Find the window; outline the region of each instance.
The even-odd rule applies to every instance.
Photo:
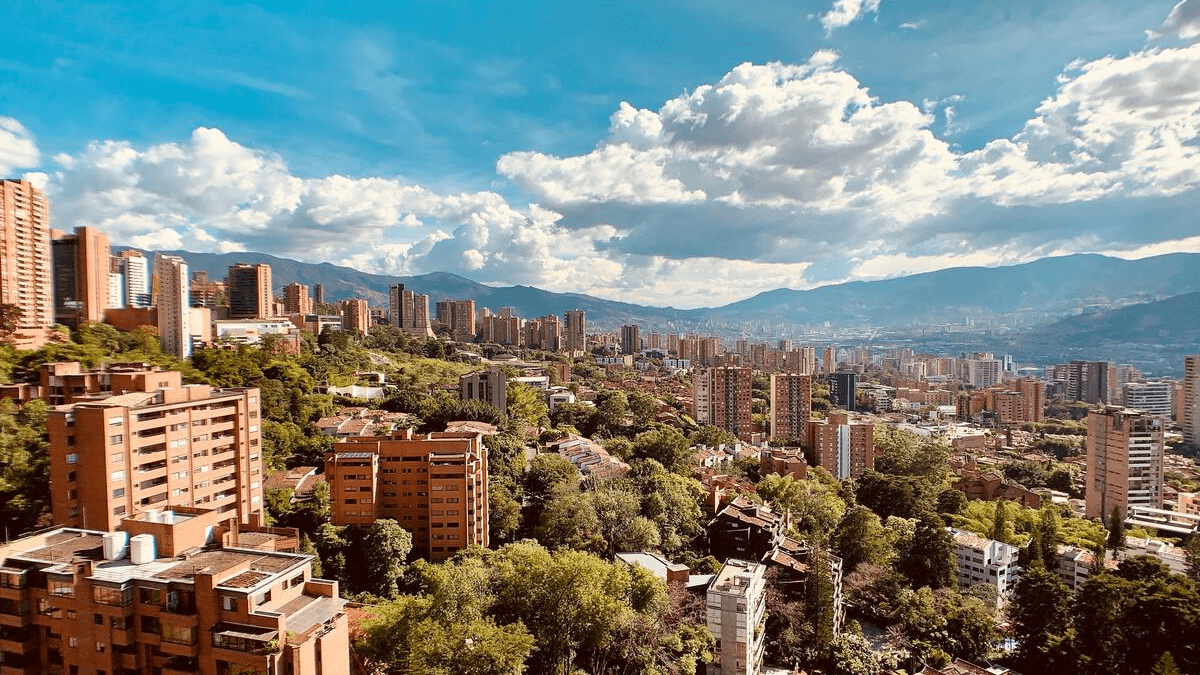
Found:
[[[93,615],[93,620],[95,625],[103,625],[104,621],[103,622],[104,616],[98,613]]]
[[[223,595],[221,598],[221,608],[226,611],[237,611],[238,607],[237,598],[233,596]]]
[[[50,578],[47,581],[47,589],[50,595],[61,597],[74,597],[74,584],[73,580],[61,580]]]
[[[119,470],[111,473],[111,481],[125,480],[125,470]]]
[[[115,616],[110,618],[110,627],[115,630],[127,630],[127,622],[126,617],[122,616]]]
[[[110,458],[111,462],[115,463],[119,463],[124,461],[124,453],[117,452],[119,453],[112,453]]]
[[[73,648],[78,648],[78,638],[75,636],[68,636],[67,641],[68,647]]]
[[[120,487],[122,488],[117,488],[112,491],[112,498],[119,498],[124,496],[126,491],[124,487]]]
[[[140,619],[140,623],[139,628],[142,633],[157,635],[161,633],[162,629],[160,621],[157,617],[149,616],[142,616]]]
[[[198,637],[197,627],[192,626],[176,626],[166,625],[162,627],[161,636],[164,641],[181,644],[196,644]]]
[[[115,445],[120,444],[124,442],[123,434],[118,434],[110,436],[110,445]]]
[[[120,516],[126,513],[126,506],[118,506],[113,509],[114,515]]]
[[[162,605],[162,592],[160,589],[143,587],[139,589],[139,602],[143,604],[154,605]]]
[[[125,606],[132,602],[132,588],[116,588],[100,586],[93,586],[93,599],[96,603],[100,604],[116,606]]]
[[[108,426],[112,427],[121,426],[124,420],[120,417],[112,417],[114,418],[109,418],[107,422]]]
[[[68,453],[66,456],[66,462],[69,464],[73,464],[78,463],[78,453]]]

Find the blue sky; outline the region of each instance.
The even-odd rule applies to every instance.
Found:
[[[655,3],[469,2],[286,3],[29,3],[0,27],[0,173],[33,176],[47,185],[56,226],[99,225],[118,243],[195,250],[256,250],[396,275],[448,270],[488,283],[522,283],[649,304],[717,305],[781,285],[796,288],[969,264],[1007,264],[1071,252],[1098,251],[1134,257],[1173,250],[1200,250],[1195,208],[1200,205],[1200,0],[1128,2],[963,2],[860,0],[733,2],[704,1]]]

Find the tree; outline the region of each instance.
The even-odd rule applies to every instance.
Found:
[[[954,585],[957,565],[953,540],[945,525],[937,515],[931,512],[925,512],[918,517],[911,547],[901,555],[897,562],[897,569],[910,579],[915,587],[928,586],[935,589]]]
[[[535,517],[540,517],[541,511],[546,502],[557,492],[577,486],[581,474],[570,461],[554,453],[543,453],[534,457],[524,479],[524,491],[525,499]]]
[[[769,474],[759,484],[756,491],[779,512],[791,511],[795,529],[808,538],[825,541],[831,536],[845,512],[845,504],[837,495],[834,488],[817,478],[806,480],[797,480],[790,475],[782,477],[776,474]]]
[[[1012,634],[1017,643],[1017,656],[1024,665],[1023,670],[1030,670],[1045,662],[1056,643],[1064,637],[1068,624],[1068,612],[1071,592],[1056,574],[1047,570],[1039,558],[1035,558],[1031,566],[1023,572],[1014,588],[1012,598],[1007,608],[1007,614],[1012,627]]]
[[[1007,502],[1004,500],[998,500],[995,504],[995,515],[989,535],[991,539],[1004,543],[1009,543],[1010,535],[1009,531],[1010,527],[1007,520]]]
[[[11,399],[0,398],[0,502],[5,506],[0,511],[0,521],[7,536],[18,536],[39,526],[48,514],[50,502],[50,468],[46,424],[49,406],[40,400],[29,401],[19,411]],[[78,476],[78,480],[87,480],[86,476]]]
[[[1124,519],[1119,505],[1114,505],[1108,523],[1109,532],[1105,543],[1108,549],[1115,551],[1124,549],[1126,545],[1125,526]]]
[[[707,493],[701,483],[693,478],[669,472],[660,463],[644,459],[632,461],[630,472],[621,481],[641,496],[641,514],[657,524],[659,534],[659,543],[663,550],[669,554],[676,553],[704,531],[705,513],[702,505]]]
[[[634,458],[641,458],[652,459],[658,462],[668,470],[677,473],[685,472],[690,465],[692,458],[689,441],[678,429],[663,426],[657,429],[641,433],[635,438],[632,453]]]
[[[505,480],[494,480],[489,487],[488,497],[489,517],[489,539],[493,545],[499,545],[510,542],[521,526],[521,503],[513,496],[513,491]]]
[[[8,341],[19,326],[20,322],[24,315],[23,309],[19,306],[15,304],[5,303],[0,303],[0,340]]]
[[[846,574],[850,574],[862,563],[885,565],[892,554],[892,550],[887,541],[882,523],[877,515],[864,506],[857,506],[846,511],[839,525],[833,541],[834,549],[843,561],[843,568]]]
[[[1186,561],[1186,576],[1194,582],[1200,582],[1200,534],[1193,532],[1185,541],[1184,546]]]
[[[359,583],[362,590],[384,598],[394,597],[397,592],[397,583],[405,560],[412,548],[412,535],[401,527],[394,519],[377,519],[364,533],[361,541],[363,562],[362,577]]]
[[[909,476],[889,475],[869,470],[861,475],[857,482],[856,498],[859,503],[869,508],[881,518],[885,519],[889,516],[897,516],[909,519],[922,509],[922,490],[919,484],[919,479]]]
[[[658,528],[653,522],[639,514],[639,497],[635,493],[609,487],[601,489],[556,495],[546,506],[537,532],[539,540],[551,547],[590,551],[611,560],[619,551],[639,551],[657,548],[659,541]]]
[[[716,447],[722,445],[734,445],[739,443],[739,439],[726,429],[709,424],[705,424],[695,431],[691,433],[690,438],[691,445],[703,445],[711,447]]]
[[[968,504],[968,500],[965,494],[960,490],[953,488],[947,488],[937,495],[936,510],[939,514],[961,514],[966,508]]]

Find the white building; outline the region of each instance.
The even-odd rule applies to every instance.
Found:
[[[192,353],[192,334],[190,304],[190,283],[187,263],[182,257],[158,253],[156,257],[155,268],[155,303],[157,307],[160,342],[163,351],[182,359],[190,357]],[[131,291],[130,298],[135,297]]]
[[[1015,586],[1021,569],[1017,564],[1018,547],[979,536],[973,533],[955,528],[949,528],[955,543],[958,568],[958,584],[960,588],[981,584],[988,584],[997,590],[998,602],[1002,602]]]
[[[765,643],[764,626],[766,617],[765,596],[765,565],[730,558],[724,565],[707,591],[706,600],[707,628],[716,637],[715,660],[707,666],[707,675],[756,675],[761,672]]]
[[[1174,386],[1172,382],[1164,381],[1156,381],[1141,383],[1128,383],[1123,386],[1124,406],[1168,418],[1173,416],[1172,391]]]

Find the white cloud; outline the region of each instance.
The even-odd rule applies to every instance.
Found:
[[[831,9],[825,14],[820,17],[820,22],[828,34],[835,30],[849,25],[867,13],[877,13],[881,0],[835,0]]]
[[[8,117],[0,116],[0,178],[10,177],[16,169],[37,167],[40,161],[40,155],[33,136],[18,120]]]
[[[1156,31],[1150,31],[1151,37],[1158,37],[1164,35],[1172,35],[1184,40],[1193,40],[1200,37],[1200,0],[1181,0],[1173,8],[1161,27]]]

